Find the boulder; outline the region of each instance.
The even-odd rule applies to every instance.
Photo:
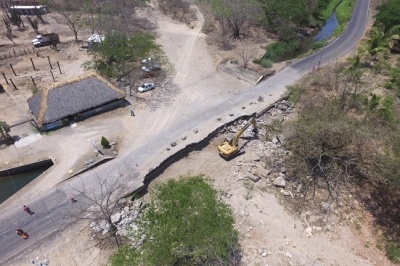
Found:
[[[251,173],[255,176],[261,178],[266,177],[265,173],[266,175],[266,173],[264,169],[260,168],[256,167],[258,168],[253,169]]]
[[[274,185],[278,187],[283,187],[283,189],[286,185],[286,182],[284,178],[284,175],[279,175],[278,178],[277,176],[273,182]]]
[[[260,179],[261,178],[250,173],[248,175],[247,173],[247,178],[255,182],[258,182]]]
[[[116,213],[112,215],[111,216],[111,222],[114,224],[116,224],[120,222],[122,218],[122,217],[121,213]]]

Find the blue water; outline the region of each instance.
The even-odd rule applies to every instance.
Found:
[[[331,18],[327,19],[325,24],[321,30],[317,33],[316,34],[306,38],[302,40],[302,43],[301,48],[295,51],[287,53],[281,56],[278,56],[275,60],[275,62],[279,62],[293,59],[309,51],[310,48],[312,44],[318,41],[325,40],[329,39],[332,35],[333,33],[339,25],[336,15],[336,12],[333,12]]]
[[[331,17],[327,20],[324,26],[317,35],[313,37],[313,40],[316,41],[326,40],[330,38],[333,33],[339,25],[338,18],[337,20],[336,12],[333,12]]]
[[[50,167],[46,166],[44,167],[38,168],[25,173],[17,174],[9,176],[0,177],[0,204],[2,203],[30,182],[40,175]]]

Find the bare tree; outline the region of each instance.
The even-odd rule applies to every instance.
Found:
[[[27,16],[27,19],[29,23],[34,30],[37,35],[39,33],[38,28],[39,24],[39,20],[38,18],[34,19],[30,18],[32,17]]]
[[[6,27],[6,29],[7,31],[2,34],[8,39],[13,42],[14,46],[16,44],[14,40],[14,35],[13,35],[10,21],[6,18],[3,17],[3,21]]]
[[[241,39],[246,36],[245,29],[247,27],[255,20],[259,19],[262,15],[262,9],[260,1],[256,0],[249,0],[245,1],[241,0],[202,0],[209,2],[214,13],[220,22],[222,26],[227,25],[232,32],[232,39]]]
[[[241,57],[244,69],[245,68],[246,68],[250,60],[255,57],[257,50],[256,48],[250,46],[245,44],[241,44],[239,47],[238,55]]]
[[[74,192],[76,197],[81,197],[87,200],[91,206],[87,209],[83,209],[82,212],[83,212],[79,218],[83,219],[87,219],[91,222],[95,222],[96,224],[110,229],[98,234],[96,234],[97,246],[105,246],[112,244],[117,246],[121,246],[121,239],[117,232],[117,228],[112,222],[111,216],[119,210],[118,202],[120,198],[126,191],[126,186],[122,181],[122,177],[109,174],[101,176],[96,173],[94,177],[94,181],[89,189],[82,180],[81,187],[78,188],[70,186],[70,187]]]
[[[84,14],[84,10],[80,1],[70,0],[49,0],[48,4],[49,4],[52,9],[63,17],[65,23],[73,33],[75,38],[75,41],[78,42],[78,33],[82,28],[82,23],[81,19]]]

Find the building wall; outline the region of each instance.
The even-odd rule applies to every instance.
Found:
[[[72,116],[77,118],[77,121],[86,119],[87,118],[100,114],[104,112],[124,106],[124,100],[126,99],[121,99],[104,105],[100,107],[93,109],[87,111],[79,114],[71,115]],[[42,125],[42,126],[38,128],[42,131],[46,131],[55,130],[69,124],[68,118],[64,118],[64,119],[53,122],[48,124]]]

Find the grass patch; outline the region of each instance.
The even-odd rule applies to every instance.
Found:
[[[327,41],[325,40],[322,40],[318,41],[314,43],[310,46],[310,49],[315,50],[319,49],[327,45]]]
[[[325,20],[331,17],[332,15],[332,13],[335,8],[342,0],[332,0],[334,1],[330,1],[329,5],[326,8],[326,9],[321,12],[322,17],[320,18]]]
[[[288,100],[293,102],[295,103],[299,102],[300,99],[302,95],[305,91],[305,88],[302,86],[296,85],[292,85],[294,86],[288,86],[287,89]]]
[[[340,25],[347,23],[351,18],[353,9],[355,2],[354,0],[343,0],[336,9],[336,14],[339,24],[342,24]]]
[[[400,263],[400,249],[398,245],[393,243],[388,243],[387,246],[387,252],[388,258],[392,261],[396,263]]]

